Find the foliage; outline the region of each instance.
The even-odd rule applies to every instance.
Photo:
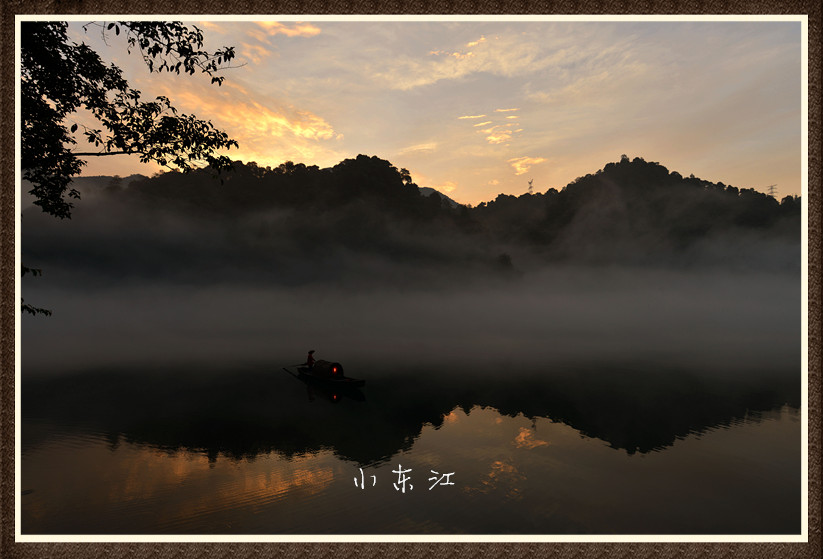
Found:
[[[606,164],[603,169],[576,179],[559,191],[552,189],[543,194],[516,196],[502,195],[473,209],[474,217],[506,240],[541,245],[571,254],[580,252],[583,247],[596,247],[606,254],[616,246],[653,247],[657,250],[676,251],[713,236],[744,231],[770,231],[799,238],[800,198],[788,197],[779,203],[773,197],[749,188],[742,189],[670,172],[665,166],[639,158],[631,160],[624,155],[619,162]]]
[[[42,314],[46,316],[50,316],[52,314],[50,310],[45,309],[26,304],[23,299],[22,304],[22,311],[26,312],[33,315]],[[30,268],[22,265],[22,275],[27,275],[25,274],[30,273],[34,276],[38,276],[42,274],[42,270],[35,268]]]
[[[232,188],[211,187],[208,181],[177,173],[166,173],[150,180],[136,181],[126,188],[123,196],[148,205],[207,214],[215,218],[277,208],[297,208],[309,214],[328,214],[356,206],[361,212],[430,225],[432,221],[447,222],[465,231],[482,231],[494,241],[546,247],[566,242],[573,251],[577,243],[608,245],[616,241],[638,242],[655,239],[670,248],[682,248],[706,236],[740,230],[773,230],[794,235],[799,224],[800,198],[788,196],[781,201],[752,189],[740,189],[670,172],[663,165],[638,158],[607,164],[601,171],[578,178],[563,189],[515,196],[503,194],[476,207],[451,208],[437,196],[423,196],[407,171],[379,158],[360,155],[324,169],[288,161],[274,168],[236,162],[226,181]]]
[[[230,168],[231,161],[215,152],[238,145],[210,122],[177,112],[167,97],[158,97],[152,101],[142,101],[140,92],[130,87],[117,66],[104,64],[99,55],[84,43],[75,43],[69,39],[65,22],[37,22],[21,23],[21,88],[22,136],[21,165],[24,179],[31,183],[35,202],[45,212],[60,218],[70,217],[73,205],[70,199],[79,197],[78,191],[70,186],[72,177],[79,173],[86,157],[131,154],[138,155],[143,162],[153,161],[169,168],[189,171],[205,164],[221,169]],[[199,29],[191,30],[176,22],[121,22],[108,24],[102,32],[119,34],[123,29],[130,50],[138,48],[150,71],[194,74],[197,70],[211,76],[213,83],[221,84],[224,78],[214,75],[234,58],[234,50],[230,47],[211,53],[202,50],[203,36]],[[68,121],[79,109],[86,109],[100,122],[101,128],[83,127],[82,135],[101,151],[87,153],[73,152],[78,123],[69,125]]]
[[[800,223],[799,198],[789,197],[782,202],[747,189],[736,189],[669,172],[659,164],[637,160],[607,165],[603,170],[579,179],[561,190],[517,196],[504,195],[473,208],[443,204],[437,195],[422,196],[408,173],[379,158],[362,155],[327,168],[288,162],[273,168],[235,162],[224,187],[209,178],[214,171],[169,172],[149,178],[131,177],[113,188],[109,177],[79,178],[80,189],[97,192],[77,210],[83,226],[60,230],[58,223],[33,209],[25,217],[36,226],[24,229],[24,259],[41,261],[83,282],[178,281],[195,284],[237,280],[262,285],[303,285],[317,281],[360,286],[391,284],[469,282],[491,277],[508,281],[550,262],[663,266],[715,266],[799,271]]]
[[[31,184],[34,203],[46,213],[61,218],[70,218],[73,204],[70,200],[79,198],[79,191],[71,186],[72,178],[79,174],[85,162],[82,158],[128,154],[137,155],[143,163],[153,161],[172,169],[189,171],[205,164],[220,170],[232,167],[230,159],[215,152],[238,145],[209,121],[202,121],[191,115],[179,114],[167,97],[158,97],[153,101],[142,101],[140,92],[130,87],[117,65],[105,65],[99,55],[84,43],[69,40],[66,22],[21,22],[21,159],[22,177]],[[220,85],[224,78],[214,74],[227,67],[234,56],[233,48],[229,47],[210,53],[203,50],[203,37],[199,28],[190,29],[177,22],[143,22],[87,24],[101,26],[104,38],[112,31],[118,37],[123,29],[130,52],[138,48],[150,72],[204,73],[211,77],[211,83]],[[79,123],[70,121],[79,110],[86,110],[100,123],[100,128],[83,126],[82,136],[100,151],[85,153],[74,151]],[[50,311],[23,303],[22,310],[31,314],[51,315]],[[23,266],[22,274],[40,275],[40,270]]]
[[[422,195],[406,169],[399,169],[387,161],[374,156],[359,155],[355,158],[344,160],[332,167],[323,169],[289,161],[273,168],[235,162],[225,181],[230,188],[220,188],[210,181],[196,179],[209,174],[209,170],[200,170],[198,175],[188,176],[181,173],[168,173],[131,185],[125,194],[147,202],[181,209],[194,208],[198,211],[212,213],[215,217],[275,207],[299,207],[315,212],[323,212],[346,206],[356,205],[368,208],[376,213],[387,213],[394,217],[412,219],[439,215],[442,204],[438,196],[428,197]]]

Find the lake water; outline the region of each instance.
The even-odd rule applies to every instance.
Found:
[[[22,387],[22,534],[798,534],[801,526],[801,470],[800,375],[796,368],[753,374],[594,366],[509,371],[502,375],[471,368],[388,370],[372,367],[347,373],[368,380],[362,389],[337,392],[307,383],[272,365],[205,372],[196,367],[103,369],[81,373],[25,378]]]

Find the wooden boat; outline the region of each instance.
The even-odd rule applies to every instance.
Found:
[[[345,387],[360,387],[365,385],[365,380],[352,378],[341,375],[332,377],[319,375],[315,374],[312,370],[306,367],[300,367],[297,372],[304,377],[309,377],[314,380],[336,386]]]
[[[298,374],[305,378],[332,386],[341,388],[346,387],[359,387],[365,385],[365,380],[351,378],[346,376],[340,363],[318,360],[313,367],[301,366],[297,367]]]

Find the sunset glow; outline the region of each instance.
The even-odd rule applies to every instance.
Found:
[[[419,186],[449,185],[451,198],[472,205],[503,193],[519,195],[527,191],[531,179],[536,192],[563,187],[577,177],[595,171],[624,154],[658,162],[685,175],[762,191],[776,183],[778,196],[801,193],[802,61],[800,23],[788,21],[616,21],[612,22],[490,21],[323,21],[189,22],[203,28],[207,48],[234,45],[237,55],[222,87],[210,85],[204,76],[150,74],[137,53],[126,54],[122,39],[83,31],[81,21],[71,24],[72,39],[86,42],[120,67],[146,98],[166,94],[181,111],[212,121],[240,144],[229,156],[271,167],[288,160],[326,167],[360,154],[375,155],[409,170]],[[90,159],[84,175],[154,173],[160,169],[122,157]]]

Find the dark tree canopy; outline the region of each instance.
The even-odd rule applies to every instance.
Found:
[[[72,178],[79,174],[86,158],[127,154],[138,155],[142,162],[154,161],[170,169],[187,171],[207,165],[219,169],[231,168],[230,158],[215,153],[238,144],[208,122],[178,112],[167,97],[158,97],[152,101],[141,101],[141,92],[131,88],[116,65],[106,65],[97,53],[84,43],[69,40],[66,22],[21,22],[21,160],[22,178],[31,184],[35,204],[48,214],[61,218],[70,218],[73,205],[70,199],[79,197],[79,191],[71,186]],[[203,34],[195,27],[191,29],[177,22],[150,22],[144,21],[86,25],[100,27],[103,34],[125,35],[129,52],[138,49],[150,72],[204,73],[211,77],[211,83],[221,84],[224,78],[214,74],[228,66],[234,55],[233,46],[211,53],[203,50]],[[80,110],[86,110],[96,119],[100,127],[83,125],[82,134],[98,151],[85,153],[73,151],[78,124],[72,117]],[[22,310],[32,314],[52,314],[47,310],[23,303]],[[23,266],[22,274],[40,275],[40,270]]]
[[[230,168],[231,161],[215,152],[238,144],[212,125],[191,115],[179,114],[167,97],[158,97],[152,101],[142,101],[140,92],[130,87],[117,66],[105,64],[97,53],[84,43],[75,43],[68,38],[66,22],[22,22],[21,27],[21,78],[22,146],[21,163],[23,178],[31,183],[35,202],[45,212],[60,218],[70,217],[73,205],[69,199],[79,197],[78,191],[70,186],[72,178],[79,173],[86,157],[128,154],[138,155],[143,163],[153,161],[169,168],[187,171],[205,165],[221,169]],[[180,23],[142,21],[99,24],[104,34],[125,35],[130,51],[138,49],[150,71],[194,74],[199,71],[211,76],[211,82],[220,85],[224,78],[214,75],[228,65],[235,55],[232,46],[210,53],[203,50],[203,37],[199,28],[190,29]],[[86,153],[73,151],[78,124],[69,121],[80,108],[89,111],[99,122],[100,128],[83,126],[82,135],[99,150]]]
[[[126,282],[168,282],[192,285],[234,283],[259,286],[337,285],[354,288],[468,285],[489,280],[499,285],[537,271],[592,265],[593,272],[604,266],[676,270],[687,269],[800,273],[801,221],[800,198],[786,197],[779,203],[770,196],[671,173],[659,164],[638,159],[611,164],[560,189],[519,196],[503,195],[473,208],[443,203],[437,194],[423,196],[407,172],[378,157],[359,155],[327,168],[290,162],[272,168],[237,161],[221,186],[210,169],[123,178],[91,177],[77,178],[78,188],[93,195],[75,210],[82,223],[68,228],[33,208],[27,210],[23,241],[23,258],[54,269],[83,284],[104,286]]]

